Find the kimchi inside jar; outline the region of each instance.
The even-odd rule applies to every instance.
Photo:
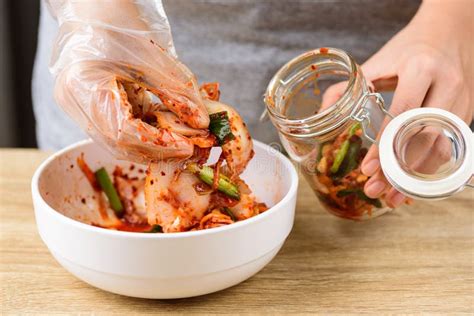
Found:
[[[377,199],[369,198],[364,192],[364,186],[368,179],[361,171],[360,165],[377,134],[380,125],[384,117],[383,102],[379,95],[372,92],[362,75],[360,68],[348,54],[340,50],[331,48],[321,48],[303,54],[290,61],[275,74],[266,91],[265,100],[268,112],[273,123],[278,130],[283,146],[293,160],[298,163],[302,172],[320,201],[329,212],[340,217],[355,220],[370,219],[385,213],[391,209],[385,205],[383,196]],[[362,119],[367,117],[365,111],[370,111],[370,120]],[[329,88],[333,90],[326,94]]]

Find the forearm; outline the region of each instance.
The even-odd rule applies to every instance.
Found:
[[[470,0],[453,0],[449,1],[441,0],[424,0],[418,12],[411,23],[416,24],[415,30],[422,35],[426,34],[425,38],[432,42],[436,41],[445,45],[447,49],[459,52],[462,67],[466,70],[465,75],[465,79],[470,87],[473,87],[474,67],[474,44],[473,40],[474,36],[474,1]]]
[[[88,20],[100,21],[109,25],[127,29],[142,30],[148,30],[148,26],[140,19],[140,12],[134,1],[128,0],[101,1],[93,0],[86,0],[84,1],[72,1],[72,6],[78,17]]]
[[[436,14],[439,13],[439,16],[442,17],[450,18],[457,22],[462,23],[472,22],[472,19],[474,11],[474,3],[470,0],[452,0],[448,1],[444,0],[423,0],[420,10],[430,11]]]
[[[448,1],[444,0],[424,0],[419,10],[413,20],[414,23],[424,23],[427,30],[436,30],[441,38],[457,38],[461,37],[465,40],[472,41],[472,37],[474,34],[474,2],[471,0],[452,0]]]
[[[150,30],[147,24],[141,17],[139,7],[131,0],[71,0],[48,0],[54,14],[59,21],[72,20],[79,20],[88,23],[94,24],[98,23],[123,29],[130,29],[142,31]]]

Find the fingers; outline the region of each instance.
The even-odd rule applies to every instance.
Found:
[[[379,169],[366,183],[364,187],[364,191],[367,196],[371,198],[377,198],[381,196],[386,190],[389,186],[389,185],[383,174]]]
[[[387,62],[389,61],[398,60],[398,58],[390,58],[393,52],[388,52],[388,57],[386,52],[383,48],[375,54],[370,57],[361,67],[363,74],[367,81],[369,81],[373,83],[377,80],[385,79],[389,78],[393,78],[397,76],[397,63],[391,62]]]
[[[135,99],[130,97],[123,85],[116,80],[116,88],[120,94],[119,98],[113,100],[97,102],[111,111],[117,111],[123,114],[115,117],[101,113],[97,114],[95,121],[102,120],[107,117],[110,122],[105,122],[105,126],[113,126],[117,122],[117,128],[116,132],[117,137],[115,147],[118,152],[126,155],[126,158],[141,162],[145,162],[163,160],[174,158],[180,159],[189,157],[193,154],[194,146],[189,139],[166,128],[157,128],[142,121],[141,117],[136,117],[131,113],[136,113],[144,103],[137,104],[131,103]],[[107,93],[113,93],[113,90]]]
[[[451,159],[453,153],[450,140],[446,137],[440,129],[432,126],[425,126],[421,125],[417,130],[412,130],[410,138],[402,145],[403,149],[403,161],[409,169],[420,174],[431,175],[437,172],[440,167]],[[466,106],[456,106],[459,104],[466,104],[462,102],[458,102],[459,99],[463,100],[462,85],[455,77],[449,78],[448,74],[442,73],[435,78],[423,103],[423,107],[436,107],[452,111],[459,115],[463,116],[470,111],[465,110]]]
[[[407,199],[407,197],[393,188],[391,188],[387,193],[385,197],[385,201],[388,206],[392,208],[396,208],[402,205]]]
[[[422,72],[415,62],[408,62],[401,70],[398,76],[398,83],[394,95],[392,103],[389,110],[392,115],[396,116],[410,109],[421,107],[432,83],[432,77],[430,73]]]
[[[347,87],[348,81],[343,81],[332,85],[324,92],[321,107],[318,112],[320,112],[325,109],[337,102],[341,97],[345,91],[346,87]]]
[[[406,164],[409,169],[419,174],[430,175],[435,174],[444,163],[448,162],[451,158],[451,150],[452,150],[450,141],[436,129],[429,127],[423,128],[409,139],[402,155],[402,163]],[[389,207],[395,208],[405,203],[406,197],[395,189],[391,187],[388,191],[385,197],[385,201]]]
[[[473,112],[474,108],[470,102],[470,96],[471,90],[467,84],[466,86],[464,79],[458,74],[461,70],[443,69],[438,75],[436,79],[432,85],[423,105],[425,107],[440,108],[451,112],[455,114],[465,121],[468,125],[470,123],[473,117]]]
[[[380,168],[380,163],[378,159],[379,154],[378,150],[378,146],[372,145],[362,163],[361,168],[362,173],[370,177],[374,175]]]
[[[379,92],[390,91],[394,91],[397,85],[398,81],[398,76],[393,76],[395,77],[377,79],[373,81],[372,81],[375,91]]]
[[[424,152],[420,153],[423,158],[414,163],[412,167],[409,165],[412,169],[418,173],[426,175],[432,175],[436,173],[439,169],[442,166],[446,163],[451,160],[452,154],[452,150],[451,143],[446,136],[442,134],[438,131],[426,131],[432,135],[428,136],[435,139],[431,147],[429,148],[418,149],[415,144],[414,152],[419,150]]]
[[[404,142],[400,146],[400,157],[405,165],[411,169],[414,170],[419,167],[429,154],[430,150],[434,145],[438,137],[440,136],[439,131],[432,127],[421,126],[417,128],[410,131],[411,136],[404,136],[407,138],[400,140]]]
[[[189,157],[193,154],[194,146],[190,140],[170,130],[161,128],[156,128],[144,122],[139,118],[135,118],[132,113],[136,112],[137,103],[132,106],[130,98],[123,85],[114,79],[115,84],[103,90],[103,92],[95,97],[96,103],[91,108],[90,119],[100,126],[100,136],[106,139],[116,156],[141,163],[146,163],[153,161],[163,160],[174,158],[180,159]],[[118,97],[110,97],[116,93],[120,96]]]
[[[183,65],[175,60],[169,55],[162,53],[160,64],[166,65],[163,69],[144,67],[140,68],[126,67],[117,63],[100,61],[95,64],[95,68],[104,70],[120,79],[133,82],[148,90],[158,97],[167,108],[178,116],[180,120],[184,122],[193,128],[203,129],[208,127],[209,123],[209,115],[203,103],[196,80],[190,71]]]
[[[409,63],[402,69],[398,75],[398,81],[390,111],[395,116],[411,108],[421,107],[432,81],[430,76],[426,73],[419,73],[418,67]],[[383,193],[381,189],[385,190],[390,187],[380,168],[379,155],[378,147],[373,144],[369,150],[361,165],[361,172],[372,178],[364,185],[364,191],[368,196],[373,198],[380,197]],[[393,205],[396,202],[401,204],[405,199],[404,195],[393,193],[389,198],[396,198],[396,201],[386,202]],[[389,123],[389,118],[385,118],[377,138],[380,138],[384,128]]]
[[[153,160],[173,158],[185,158],[192,155],[194,146],[187,138],[167,130],[156,128],[134,117],[134,113],[138,110],[133,108],[125,88],[118,81],[102,68],[88,63],[77,63],[63,71],[56,81],[55,94],[58,102],[81,126],[94,140],[106,145],[111,152],[119,158],[131,160],[136,162],[143,163]]]
[[[178,118],[174,113],[167,111],[156,111],[154,114],[156,117],[158,125],[162,128],[165,128],[171,131],[179,134],[185,136],[191,137],[196,136],[200,136],[204,137],[208,135],[208,131],[203,129],[195,129],[190,127],[186,124],[178,119]]]
[[[421,107],[424,99],[429,89],[431,82],[431,77],[427,74],[419,73],[417,68],[414,64],[413,67],[408,65],[400,72],[396,90],[394,96],[392,104],[389,111],[395,116],[411,108]],[[367,176],[371,176],[375,174],[379,167],[381,165],[373,160],[378,160],[379,154],[377,146],[372,146],[363,161],[361,167],[362,172]],[[386,118],[383,123],[380,131],[377,138],[379,138],[384,128],[389,123],[389,118]]]
[[[423,106],[428,107],[435,107],[452,110],[460,96],[460,81],[453,77],[452,82],[446,85],[446,73],[440,82],[439,75],[435,78],[432,60],[428,59],[420,63],[410,62],[399,72],[399,79],[390,111],[395,117],[409,109]],[[405,154],[404,161],[409,169],[422,174],[433,174],[445,163],[451,159],[452,151],[450,142],[437,128],[422,126],[419,131],[415,131],[404,147]],[[374,145],[369,151],[361,166],[362,172],[369,176],[373,176],[374,180],[369,180],[365,187],[366,194],[371,197],[380,196],[381,180],[380,164],[378,162],[378,149]],[[406,197],[395,189],[391,187],[385,195],[386,203],[392,207],[397,207],[405,201]],[[391,84],[382,83],[378,85],[386,86]],[[461,110],[461,115],[465,113],[470,111]],[[382,130],[388,122],[383,123]],[[462,110],[466,106],[460,106]]]
[[[172,132],[166,129],[156,128],[137,119],[124,120],[116,142],[116,148],[120,148],[119,152],[122,156],[125,155],[127,159],[131,159],[138,162],[160,161],[172,158],[181,159],[189,158],[193,154],[194,146],[192,142],[187,138]]]

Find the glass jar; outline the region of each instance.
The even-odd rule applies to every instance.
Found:
[[[298,163],[301,171],[326,209],[337,216],[354,220],[362,220],[376,217],[391,210],[384,202],[384,195],[379,199],[372,199],[366,196],[363,189],[368,178],[360,172],[360,165],[371,145],[378,145],[382,170],[390,183],[399,191],[413,198],[441,198],[449,196],[465,187],[474,173],[472,133],[467,125],[455,115],[443,110],[422,108],[408,111],[393,119],[385,108],[383,99],[364,78],[360,68],[348,54],[341,50],[332,48],[321,48],[303,54],[290,61],[277,72],[270,82],[265,95],[266,109],[279,134],[282,143],[291,158]],[[388,123],[378,143],[377,136],[384,121]],[[337,98],[327,98],[332,95]]]

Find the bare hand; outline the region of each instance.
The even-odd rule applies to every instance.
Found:
[[[436,107],[451,111],[469,124],[473,117],[473,104],[474,46],[472,40],[474,32],[474,18],[472,14],[472,2],[467,0],[457,1],[425,1],[417,14],[412,21],[364,64],[362,68],[366,80],[372,82],[377,90],[395,90],[390,112],[395,116],[410,109],[421,107]],[[407,160],[418,172],[431,173],[450,158],[450,145],[438,130],[425,128],[409,141]],[[362,172],[370,177],[365,186],[365,193],[373,199],[385,194],[385,200],[389,206],[396,207],[404,203],[406,197],[389,185],[380,168],[379,155],[377,146],[372,146],[361,165]],[[329,88],[324,96],[323,105],[332,103],[343,93],[344,83],[340,83]],[[385,121],[383,127],[389,122]]]

